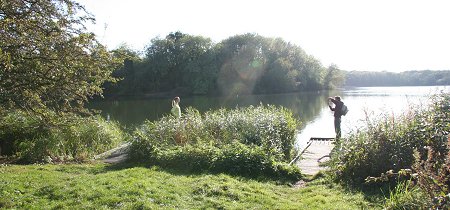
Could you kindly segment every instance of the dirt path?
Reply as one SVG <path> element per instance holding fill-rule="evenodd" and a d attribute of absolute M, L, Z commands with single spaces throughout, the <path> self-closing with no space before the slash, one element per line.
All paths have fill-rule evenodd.
<path fill-rule="evenodd" d="M 123 161 L 126 160 L 127 156 L 127 152 L 129 145 L 129 143 L 125 143 L 125 144 L 101 154 L 94 157 L 95 160 L 100 160 L 106 163 L 118 163 Z"/>
<path fill-rule="evenodd" d="M 304 174 L 310 175 L 314 175 L 321 170 L 324 170 L 325 168 L 318 165 L 322 162 L 329 160 L 329 155 L 334 146 L 331 141 L 311 141 L 311 144 L 301 156 L 300 159 L 296 163 Z"/>

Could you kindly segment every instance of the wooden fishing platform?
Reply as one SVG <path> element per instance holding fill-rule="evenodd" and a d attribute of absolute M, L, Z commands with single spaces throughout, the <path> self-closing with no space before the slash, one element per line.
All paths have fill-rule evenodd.
<path fill-rule="evenodd" d="M 297 164 L 303 173 L 309 175 L 313 175 L 320 171 L 324 169 L 323 167 L 319 166 L 320 163 L 325 161 L 330 158 L 330 153 L 334 146 L 335 138 L 311 137 L 308 141 L 306 146 L 289 164 Z"/>

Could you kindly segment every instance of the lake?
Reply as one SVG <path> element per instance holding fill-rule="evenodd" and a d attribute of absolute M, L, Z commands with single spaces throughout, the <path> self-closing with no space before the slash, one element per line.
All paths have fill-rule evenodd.
<path fill-rule="evenodd" d="M 385 114 L 390 114 L 398 115 L 411 108 L 412 105 L 427 105 L 428 101 L 429 95 L 442 91 L 450 93 L 450 86 L 409 86 L 407 87 L 359 87 L 347 88 L 330 91 L 320 91 L 284 94 L 262 95 L 238 95 L 231 97 L 208 97 L 202 96 L 186 97 L 182 97 L 180 104 L 182 111 L 187 107 L 193 107 L 197 109 L 201 112 L 222 108 L 246 107 L 251 105 L 268 104 L 285 107 L 291 110 L 294 114 L 302 123 L 297 136 L 297 147 L 302 147 L 310 137 L 334 137 L 333 112 L 329 110 L 327 98 L 331 96 L 340 95 L 343 101 L 349 109 L 348 115 L 342 117 L 342 135 L 345 137 L 350 131 L 362 126 L 366 116 L 375 117 Z M 90 102 L 88 107 L 94 109 L 101 110 L 104 117 L 117 121 L 126 127 L 131 129 L 141 124 L 146 120 L 156 120 L 165 115 L 170 113 L 172 98 L 166 99 L 135 99 L 107 100 Z"/>

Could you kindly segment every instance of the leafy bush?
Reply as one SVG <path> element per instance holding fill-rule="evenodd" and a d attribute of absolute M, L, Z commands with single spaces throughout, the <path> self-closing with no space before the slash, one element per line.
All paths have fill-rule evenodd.
<path fill-rule="evenodd" d="M 418 184 L 426 193 L 431 201 L 432 201 L 430 207 L 433 209 L 450 209 L 450 127 L 450 95 L 441 94 L 434 97 L 431 110 L 427 114 L 427 119 L 422 126 L 423 134 L 427 142 L 427 146 L 421 154 L 413 168 L 418 173 Z"/>
<path fill-rule="evenodd" d="M 3 112 L 0 121 L 0 138 L 2 154 L 7 155 L 14 155 L 24 162 L 55 162 L 67 160 L 83 160 L 97 154 L 112 148 L 125 139 L 124 133 L 115 122 L 109 122 L 100 117 L 83 117 L 67 114 L 63 116 L 57 115 L 51 112 L 47 112 L 45 116 L 37 115 L 33 116 L 27 113 L 20 111 Z"/>
<path fill-rule="evenodd" d="M 238 140 L 242 143 L 247 145 L 254 144 L 261 147 L 269 154 L 279 160 L 289 161 L 292 157 L 293 145 L 294 145 L 296 128 L 299 124 L 289 111 L 283 108 L 277 108 L 273 106 L 264 107 L 263 105 L 256 107 L 250 107 L 231 110 L 222 109 L 214 111 L 206 112 L 204 119 L 204 129 L 220 143 L 228 143 L 234 140 Z"/>
<path fill-rule="evenodd" d="M 153 164 L 191 171 L 199 171 L 226 172 L 232 174 L 248 176 L 260 176 L 265 175 L 278 177 L 285 176 L 294 179 L 299 177 L 300 173 L 298 169 L 293 166 L 288 166 L 282 163 L 290 161 L 298 122 L 292 117 L 292 113 L 284 109 L 271 106 L 250 107 L 231 110 L 222 109 L 208 112 L 201 116 L 197 110 L 189 108 L 180 120 L 170 116 L 166 116 L 155 122 L 148 121 L 135 131 L 133 140 L 130 149 L 130 158 L 139 161 L 148 161 Z"/>
<path fill-rule="evenodd" d="M 429 109 L 418 109 L 400 118 L 388 117 L 367 122 L 367 126 L 364 130 L 353 133 L 338 147 L 332 156 L 332 169 L 340 180 L 352 181 L 360 184 L 369 176 L 367 180 L 398 181 L 399 179 L 393 180 L 381 178 L 372 178 L 376 176 L 386 177 L 384 172 L 392 173 L 404 169 L 408 169 L 423 192 L 428 196 L 429 207 L 435 209 L 445 209 L 450 207 L 450 195 L 449 191 L 450 181 L 450 155 L 449 151 L 450 143 L 450 95 L 444 93 L 432 97 Z"/>
<path fill-rule="evenodd" d="M 383 173 L 390 170 L 397 171 L 404 168 L 409 168 L 414 163 L 415 159 L 413 155 L 414 149 L 423 145 L 423 141 L 410 135 L 409 131 L 417 124 L 417 118 L 413 115 L 405 115 L 401 118 L 396 118 L 387 116 L 371 121 L 367 121 L 367 127 L 362 130 L 352 133 L 335 149 L 339 151 L 333 153 L 332 160 L 332 168 L 336 171 L 340 178 L 353 181 L 357 183 L 362 183 L 368 176 L 378 176 Z"/>
<path fill-rule="evenodd" d="M 229 174 L 250 177 L 268 176 L 279 179 L 296 180 L 301 178 L 299 169 L 296 167 L 291 167 L 284 163 L 276 162 L 265 154 L 261 148 L 256 146 L 249 146 L 235 141 L 234 143 L 220 146 L 220 147 L 209 145 L 193 145 L 177 146 L 169 150 L 161 150 L 157 153 L 153 153 L 148 159 L 152 164 L 162 166 L 168 168 L 173 168 L 188 172 L 202 172 L 206 171 L 220 173 L 224 172 Z"/>

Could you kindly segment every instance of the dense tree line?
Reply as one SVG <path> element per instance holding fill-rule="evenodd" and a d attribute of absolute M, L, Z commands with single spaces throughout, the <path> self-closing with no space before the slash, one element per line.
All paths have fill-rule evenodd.
<path fill-rule="evenodd" d="M 343 83 L 343 73 L 334 65 L 326 68 L 314 57 L 305 53 L 300 47 L 287 42 L 279 38 L 268 38 L 253 34 L 246 34 L 233 36 L 218 43 L 214 43 L 208 38 L 176 32 L 168 35 L 164 38 L 154 38 L 145 50 L 142 57 L 126 47 L 121 47 L 114 52 L 128 56 L 124 67 L 114 72 L 114 76 L 121 78 L 121 82 L 106 85 L 106 95 L 141 95 L 165 92 L 173 92 L 177 94 L 194 95 L 212 94 L 225 95 L 273 93 L 291 92 L 309 90 L 330 89 Z"/>
<path fill-rule="evenodd" d="M 433 71 L 429 70 L 422 71 L 407 71 L 399 73 L 387 72 L 383 71 L 383 72 L 354 71 L 345 73 L 345 85 L 350 86 L 423 86 L 446 85 L 450 85 L 450 70 Z"/>

